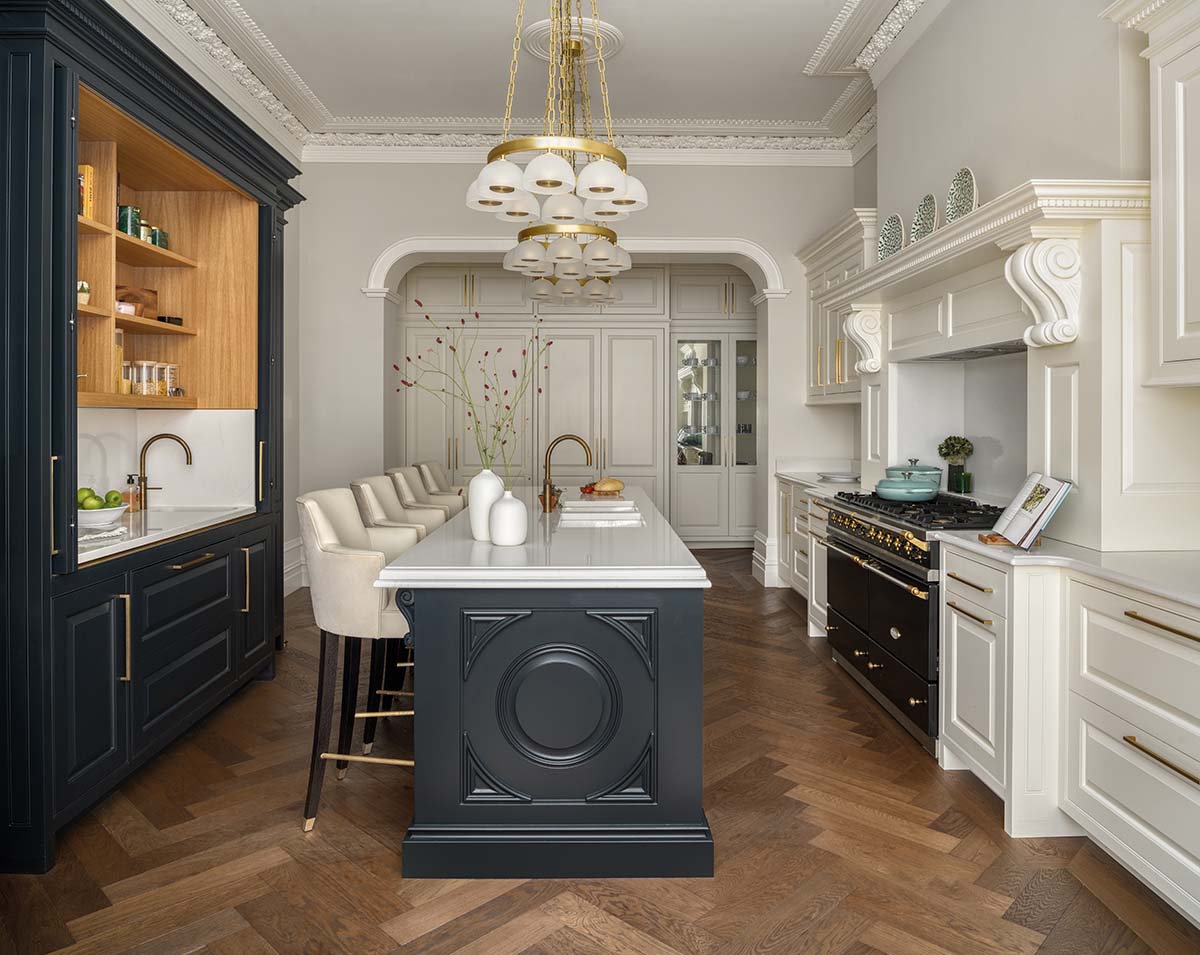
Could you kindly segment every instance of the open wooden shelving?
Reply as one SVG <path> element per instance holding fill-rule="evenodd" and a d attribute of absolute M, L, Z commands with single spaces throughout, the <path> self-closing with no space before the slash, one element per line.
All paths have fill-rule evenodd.
<path fill-rule="evenodd" d="M 229 182 L 86 87 L 79 88 L 78 156 L 94 169 L 94 205 L 91 216 L 77 216 L 78 279 L 89 281 L 92 291 L 90 305 L 77 307 L 79 407 L 256 409 L 258 405 L 259 203 Z M 115 342 L 117 329 L 124 331 L 124 360 L 175 363 L 185 398 L 119 394 L 120 365 Z M 159 314 L 184 316 L 183 327 L 116 312 L 116 286 L 156 290 Z M 169 231 L 172 249 L 161 248 L 117 230 L 117 205 L 139 206 L 143 220 Z"/>

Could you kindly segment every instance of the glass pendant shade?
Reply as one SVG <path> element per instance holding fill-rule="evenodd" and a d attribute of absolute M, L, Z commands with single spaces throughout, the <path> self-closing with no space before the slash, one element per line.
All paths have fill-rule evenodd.
<path fill-rule="evenodd" d="M 545 277 L 550 277 L 554 275 L 554 264 L 548 259 L 546 259 L 521 270 L 526 274 L 532 278 Z"/>
<path fill-rule="evenodd" d="M 585 218 L 591 221 L 604 224 L 621 221 L 628 218 L 629 213 L 614 206 L 609 199 L 589 199 L 584 204 L 584 210 Z"/>
<path fill-rule="evenodd" d="M 581 262 L 585 254 L 577 241 L 567 236 L 561 236 L 553 241 L 547 249 L 547 258 L 556 263 Z"/>
<path fill-rule="evenodd" d="M 498 159 L 486 164 L 481 171 L 477 180 L 478 191 L 483 195 L 503 198 L 511 198 L 513 194 L 523 190 L 523 173 L 520 167 L 505 159 Z"/>
<path fill-rule="evenodd" d="M 564 262 L 555 265 L 555 276 L 562 279 L 577 279 L 584 276 L 586 273 L 582 264 L 578 262 Z"/>
<path fill-rule="evenodd" d="M 623 295 L 617 283 L 613 282 L 608 282 L 608 303 L 617 303 L 623 300 Z"/>
<path fill-rule="evenodd" d="M 564 301 L 573 301 L 578 300 L 581 296 L 581 288 L 579 282 L 572 278 L 564 278 L 559 280 L 555 286 L 556 294 Z"/>
<path fill-rule="evenodd" d="M 611 200 L 613 205 L 627 212 L 635 212 L 644 209 L 648 206 L 648 195 L 644 184 L 634 176 L 626 175 L 626 191 L 624 196 Z"/>
<path fill-rule="evenodd" d="M 502 266 L 505 270 L 514 271 L 523 271 L 516 261 L 516 254 L 517 248 L 515 247 L 505 253 L 502 262 Z"/>
<path fill-rule="evenodd" d="M 530 297 L 535 300 L 542 301 L 549 299 L 555 294 L 555 285 L 550 282 L 545 278 L 539 278 L 531 283 L 530 290 Z"/>
<path fill-rule="evenodd" d="M 548 197 L 542 205 L 542 220 L 547 223 L 572 224 L 581 223 L 584 219 L 584 207 L 582 201 L 576 196 L 570 193 L 565 193 Z"/>
<path fill-rule="evenodd" d="M 496 212 L 503 206 L 506 200 L 497 195 L 484 196 L 479 190 L 477 179 L 468 188 L 465 199 L 467 207 L 477 211 Z"/>
<path fill-rule="evenodd" d="M 624 197 L 626 190 L 626 175 L 615 163 L 602 158 L 591 162 L 578 174 L 575 192 L 582 198 L 587 199 L 600 198 L 609 200 Z"/>
<path fill-rule="evenodd" d="M 544 261 L 546 256 L 546 250 L 541 244 L 531 239 L 527 239 L 516 246 L 514 250 L 514 261 L 522 268 L 526 268 Z"/>
<path fill-rule="evenodd" d="M 596 263 L 592 264 L 585 264 L 586 275 L 603 277 L 610 276 L 617 274 L 617 270 L 607 263 Z"/>
<path fill-rule="evenodd" d="M 608 284 L 596 278 L 593 278 L 584 285 L 582 290 L 585 298 L 595 301 L 602 300 L 608 297 Z"/>
<path fill-rule="evenodd" d="M 632 260 L 630 254 L 623 248 L 618 245 L 614 247 L 614 255 L 611 265 L 618 271 L 626 271 L 632 267 Z"/>
<path fill-rule="evenodd" d="M 518 222 L 524 224 L 532 224 L 540 221 L 540 207 L 535 197 L 523 190 L 514 194 L 510 201 L 495 216 L 501 221 Z"/>
<path fill-rule="evenodd" d="M 576 184 L 576 177 L 573 168 L 569 162 L 561 156 L 552 152 L 546 152 L 536 157 L 526 166 L 523 177 L 523 188 L 532 193 L 544 195 L 558 195 L 572 192 Z"/>
<path fill-rule="evenodd" d="M 615 247 L 607 238 L 601 237 L 589 243 L 583 254 L 583 261 L 588 264 L 610 263 L 615 257 Z"/>

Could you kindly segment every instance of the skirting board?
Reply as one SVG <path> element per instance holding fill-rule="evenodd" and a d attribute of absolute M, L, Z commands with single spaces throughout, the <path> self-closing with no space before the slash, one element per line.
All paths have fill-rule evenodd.
<path fill-rule="evenodd" d="M 752 577 L 766 588 L 778 588 L 788 586 L 780 580 L 777 547 L 777 540 L 759 532 L 754 535 L 754 551 L 752 559 Z"/>
<path fill-rule="evenodd" d="M 297 538 L 284 543 L 283 564 L 283 587 L 285 596 L 299 589 L 308 585 L 303 556 L 302 543 L 301 539 Z"/>

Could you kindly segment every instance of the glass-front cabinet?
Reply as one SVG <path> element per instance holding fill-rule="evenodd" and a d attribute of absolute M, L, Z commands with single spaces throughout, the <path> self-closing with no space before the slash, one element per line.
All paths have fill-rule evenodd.
<path fill-rule="evenodd" d="M 673 461 L 672 523 L 678 533 L 689 540 L 710 540 L 752 537 L 755 531 L 754 482 L 758 462 L 757 377 L 757 340 L 753 334 L 707 333 L 698 336 L 676 335 L 673 339 L 674 438 Z"/>

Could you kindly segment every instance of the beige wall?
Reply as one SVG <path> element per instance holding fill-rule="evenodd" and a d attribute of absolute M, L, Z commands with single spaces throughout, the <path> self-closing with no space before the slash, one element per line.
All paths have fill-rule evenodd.
<path fill-rule="evenodd" d="M 1145 38 L 1119 35 L 1117 26 L 1098 17 L 1108 0 L 953 0 L 881 83 L 878 92 L 878 206 L 881 218 L 898 211 L 908 223 L 920 197 L 931 190 L 942 204 L 953 171 L 964 165 L 974 169 L 982 203 L 1031 178 L 1148 178 L 1148 69 L 1137 53 Z"/>
<path fill-rule="evenodd" d="M 394 416 L 385 409 L 395 384 L 389 370 L 395 338 L 381 323 L 379 304 L 360 293 L 376 257 L 395 240 L 418 235 L 509 236 L 512 229 L 464 206 L 463 196 L 474 165 L 360 164 L 307 164 L 299 186 L 308 198 L 303 207 L 304 230 L 297 263 L 299 311 L 298 491 L 344 484 L 354 477 L 378 472 L 396 451 Z M 795 456 L 848 457 L 853 453 L 853 413 L 847 408 L 808 408 L 804 406 L 805 330 L 805 283 L 794 251 L 817 236 L 853 204 L 854 178 L 851 168 L 650 166 L 637 170 L 650 192 L 651 206 L 628 221 L 622 234 L 661 237 L 727 236 L 751 239 L 766 248 L 778 262 L 791 296 L 771 303 L 771 322 L 759 332 L 768 340 L 766 421 L 759 426 L 770 438 L 763 473 L 770 475 L 774 458 Z M 773 494 L 764 493 L 759 527 L 773 527 Z"/>
<path fill-rule="evenodd" d="M 873 147 L 869 152 L 862 157 L 853 167 L 853 200 L 855 208 L 875 208 L 877 199 L 878 149 Z"/>

